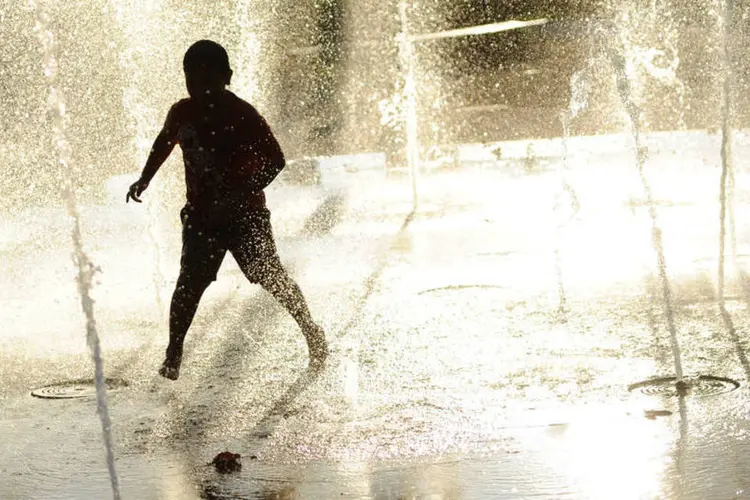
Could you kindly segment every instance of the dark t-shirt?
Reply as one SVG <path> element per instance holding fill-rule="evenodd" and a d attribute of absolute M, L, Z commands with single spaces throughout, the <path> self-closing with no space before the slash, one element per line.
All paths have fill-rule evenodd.
<path fill-rule="evenodd" d="M 265 209 L 265 196 L 262 190 L 254 192 L 251 181 L 263 170 L 284 163 L 283 153 L 268 124 L 253 106 L 227 90 L 211 104 L 200 104 L 189 98 L 181 100 L 172 106 L 169 112 L 164 129 L 168 139 L 180 144 L 183 154 L 188 206 L 199 212 L 226 210 L 229 205 L 252 209 Z"/>

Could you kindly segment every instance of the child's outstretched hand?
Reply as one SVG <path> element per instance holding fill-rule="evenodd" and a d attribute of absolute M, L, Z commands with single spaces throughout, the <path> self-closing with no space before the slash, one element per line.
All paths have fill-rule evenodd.
<path fill-rule="evenodd" d="M 132 198 L 136 202 L 141 203 L 140 197 L 143 192 L 148 187 L 148 183 L 140 179 L 134 183 L 130 186 L 129 190 L 126 196 L 126 203 Z"/>

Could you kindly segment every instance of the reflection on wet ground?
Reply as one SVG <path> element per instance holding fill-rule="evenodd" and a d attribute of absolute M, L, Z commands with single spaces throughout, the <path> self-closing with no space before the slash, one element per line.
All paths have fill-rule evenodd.
<path fill-rule="evenodd" d="M 518 177 L 481 169 L 423 176 L 420 208 L 412 214 L 407 183 L 372 176 L 333 193 L 310 191 L 305 217 L 274 216 L 280 249 L 332 338 L 333 357 L 322 371 L 307 372 L 304 341 L 290 318 L 262 292 L 245 283 L 230 261 L 207 294 L 187 343 L 182 379 L 172 384 L 155 373 L 166 339 L 166 327 L 154 309 L 151 273 L 138 280 L 149 243 L 138 223 L 115 218 L 122 207 L 100 207 L 104 222 L 89 210 L 93 258 L 104 270 L 95 290 L 107 375 L 129 383 L 109 396 L 118 469 L 124 498 L 445 498 L 667 498 L 678 499 L 733 498 L 748 495 L 747 358 L 748 296 L 742 257 L 730 266 L 724 308 L 716 301 L 717 203 L 709 196 L 658 205 L 685 375 L 728 377 L 741 385 L 697 390 L 678 395 L 659 390 L 633 390 L 632 383 L 676 375 L 645 209 L 633 204 L 629 170 L 614 163 L 604 182 L 592 185 L 571 174 L 580 209 L 561 220 L 553 205 L 559 184 L 554 174 Z M 13 270 L 4 289 L 3 324 L 15 326 L 1 339 L 2 423 L 5 437 L 0 444 L 0 498 L 105 498 L 109 487 L 93 400 L 44 400 L 28 396 L 31 388 L 91 376 L 79 323 L 67 296 L 73 293 L 66 252 L 52 245 L 28 248 L 12 244 L 3 250 L 3 269 Z M 667 171 L 653 182 L 659 200 L 679 200 L 691 179 L 682 173 L 678 185 Z M 209 462 L 225 449 L 242 455 L 242 471 L 219 475 Z M 165 263 L 177 263 L 177 232 L 163 228 Z M 165 291 L 174 283 L 176 265 L 165 264 Z M 738 230 L 738 254 L 747 254 L 748 232 Z M 37 311 L 62 312 L 53 323 Z M 30 263 L 37 259 L 43 269 L 61 269 L 45 275 Z"/>

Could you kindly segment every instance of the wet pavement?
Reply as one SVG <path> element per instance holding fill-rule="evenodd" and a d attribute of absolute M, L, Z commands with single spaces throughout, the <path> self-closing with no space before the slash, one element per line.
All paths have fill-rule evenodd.
<path fill-rule="evenodd" d="M 106 376 L 127 383 L 109 394 L 117 470 L 124 499 L 245 498 L 431 498 L 438 499 L 495 498 L 690 499 L 750 497 L 750 429 L 747 424 L 747 344 L 749 287 L 741 270 L 750 268 L 750 235 L 743 224 L 748 202 L 743 164 L 737 165 L 737 259 L 729 259 L 726 309 L 721 310 L 716 297 L 719 171 L 704 154 L 691 163 L 667 147 L 653 154 L 652 180 L 663 238 L 682 364 L 686 375 L 726 377 L 739 383 L 703 379 L 684 395 L 669 394 L 664 386 L 628 387 L 651 378 L 676 376 L 673 352 L 651 238 L 651 223 L 630 156 L 598 153 L 567 173 L 576 200 L 562 187 L 559 161 L 520 174 L 512 160 L 424 174 L 420 181 L 420 208 L 412 213 L 409 179 L 375 172 L 352 173 L 318 188 L 275 187 L 269 196 L 283 261 L 292 269 L 331 340 L 334 353 L 322 372 L 307 372 L 305 343 L 292 320 L 263 291 L 246 283 L 230 258 L 207 294 L 188 338 L 181 379 L 164 381 L 156 373 L 167 338 L 164 312 L 155 307 L 157 292 L 166 304 L 177 273 L 179 233 L 170 213 L 157 223 L 160 273 L 155 273 L 155 248 L 145 233 L 147 207 L 114 204 L 82 210 L 88 252 L 102 270 L 94 294 Z M 94 398 L 38 399 L 29 391 L 49 384 L 92 377 L 66 243 L 67 218 L 48 210 L 33 225 L 6 218 L 2 251 L 3 294 L 0 378 L 1 385 L 0 498 L 108 498 L 111 494 Z M 217 453 L 228 450 L 242 455 L 242 471 L 221 475 L 208 465 Z"/>

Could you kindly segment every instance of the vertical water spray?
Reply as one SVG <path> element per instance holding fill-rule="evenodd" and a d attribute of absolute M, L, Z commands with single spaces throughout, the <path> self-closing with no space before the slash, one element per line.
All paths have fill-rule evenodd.
<path fill-rule="evenodd" d="M 610 47 L 608 55 L 615 73 L 617 90 L 630 121 L 636 156 L 636 163 L 645 198 L 649 208 L 649 214 L 652 224 L 652 242 L 657 258 L 657 265 L 662 291 L 663 306 L 670 336 L 678 388 L 684 384 L 680 350 L 674 317 L 671 287 L 668 277 L 662 239 L 662 232 L 659 226 L 651 188 L 645 173 L 645 163 L 647 159 L 647 149 L 641 142 L 641 110 L 631 97 L 631 87 L 625 59 L 620 52 Z"/>
<path fill-rule="evenodd" d="M 673 13 L 673 8 L 669 2 L 655 2 L 653 9 L 656 26 L 662 26 L 661 30 L 657 31 L 663 49 L 656 52 L 656 57 L 650 61 L 649 74 L 664 83 L 672 86 L 676 96 L 679 115 L 677 124 L 679 130 L 686 130 L 687 126 L 685 118 L 686 104 L 685 106 L 686 86 L 678 74 L 681 62 L 679 48 L 679 33 Z M 665 64 L 658 64 L 657 59 L 664 59 Z"/>
<path fill-rule="evenodd" d="M 143 31 L 149 27 L 144 25 L 144 8 L 150 9 L 145 18 L 152 18 L 160 7 L 159 2 L 149 2 L 148 6 L 136 5 L 130 0 L 113 0 L 116 18 L 125 37 L 127 45 L 121 52 L 120 65 L 128 81 L 128 85 L 123 92 L 123 105 L 131 117 L 132 127 L 134 131 L 135 158 L 141 167 L 150 150 L 151 144 L 150 139 L 156 126 L 153 110 L 147 106 L 140 90 L 142 86 L 138 76 L 143 73 L 143 61 L 138 59 L 148 50 L 141 45 L 148 34 Z M 152 277 L 157 308 L 161 319 L 164 319 L 165 310 L 161 292 L 161 288 L 164 278 L 161 262 L 161 250 L 163 246 L 160 241 L 158 228 L 159 208 L 155 202 L 146 203 L 148 220 L 147 225 L 147 235 L 152 247 L 154 266 Z"/>
<path fill-rule="evenodd" d="M 115 500 L 120 500 L 118 480 L 114 464 L 113 445 L 111 431 L 111 423 L 108 410 L 106 386 L 104 382 L 101 350 L 94 312 L 94 301 L 91 296 L 92 282 L 97 269 L 88 257 L 83 248 L 80 220 L 73 184 L 74 175 L 71 171 L 71 148 L 66 137 L 66 118 L 65 103 L 61 92 L 57 85 L 57 62 L 55 56 L 55 41 L 54 34 L 49 28 L 49 18 L 42 2 L 31 0 L 30 4 L 36 10 L 36 19 L 35 30 L 43 50 L 43 61 L 44 73 L 49 85 L 49 108 L 51 113 L 55 142 L 59 157 L 58 166 L 62 183 L 62 192 L 67 212 L 72 221 L 72 241 L 74 249 L 73 260 L 77 267 L 76 281 L 86 325 L 86 339 L 94 362 L 97 410 L 101 422 L 111 485 Z"/>
<path fill-rule="evenodd" d="M 147 204 L 148 217 L 147 232 L 151 243 L 153 247 L 154 269 L 152 277 L 155 293 L 156 304 L 160 319 L 164 320 L 165 314 L 164 302 L 162 298 L 161 287 L 164 280 L 161 263 L 161 246 L 159 242 L 158 233 L 156 227 L 158 219 L 158 214 L 155 208 L 152 207 L 152 204 Z"/>
<path fill-rule="evenodd" d="M 555 201 L 555 211 L 562 210 L 564 194 L 567 194 L 574 213 L 569 216 L 559 215 L 556 231 L 555 260 L 555 265 L 558 283 L 559 304 L 558 313 L 565 313 L 567 309 L 567 296 L 565 291 L 562 270 L 562 258 L 560 248 L 562 244 L 562 234 L 567 222 L 580 210 L 580 204 L 576 192 L 568 181 L 567 174 L 569 170 L 569 152 L 570 124 L 580 111 L 586 108 L 588 104 L 588 97 L 584 79 L 585 69 L 573 74 L 570 82 L 571 94 L 568 109 L 561 113 L 560 118 L 563 131 L 562 143 L 563 147 L 563 162 L 560 177 L 561 188 Z"/>
<path fill-rule="evenodd" d="M 405 83 L 406 105 L 406 156 L 412 184 L 413 208 L 416 209 L 418 204 L 417 180 L 419 169 L 419 150 L 415 72 L 415 63 L 414 42 L 412 41 L 408 25 L 407 8 L 407 3 L 402 1 L 399 5 L 400 18 L 402 31 L 400 35 L 400 49 L 399 53 L 403 67 L 406 68 Z"/>
<path fill-rule="evenodd" d="M 242 0 L 235 3 L 233 18 L 241 35 L 237 48 L 238 56 L 236 60 L 236 70 L 233 76 L 232 84 L 243 98 L 257 102 L 260 96 L 260 80 L 259 61 L 261 57 L 261 42 L 258 33 L 260 26 L 255 6 L 248 0 Z"/>
<path fill-rule="evenodd" d="M 678 76 L 681 61 L 679 51 L 679 42 L 680 32 L 676 25 L 671 2 L 654 0 L 650 8 L 646 9 L 637 2 L 624 2 L 619 8 L 622 14 L 618 20 L 620 40 L 627 52 L 628 63 L 632 64 L 631 79 L 631 97 L 649 99 L 651 114 L 650 121 L 658 123 L 674 109 L 678 112 L 676 128 L 684 131 L 687 127 L 685 121 L 685 85 Z M 669 102 L 670 96 L 662 93 L 665 88 L 669 88 L 678 101 L 675 106 L 664 106 Z M 642 115 L 642 120 L 648 119 Z"/>
<path fill-rule="evenodd" d="M 558 222 L 555 233 L 554 257 L 555 261 L 555 269 L 557 281 L 558 295 L 558 313 L 562 319 L 567 312 L 567 295 L 564 283 L 562 256 L 563 234 L 565 223 L 560 219 Z M 555 211 L 557 211 L 562 203 L 560 193 L 555 203 Z M 567 128 L 567 123 L 564 122 L 564 128 Z M 568 185 L 566 183 L 563 187 Z"/>
<path fill-rule="evenodd" d="M 725 262 L 727 229 L 726 225 L 728 214 L 731 231 L 731 242 L 733 254 L 736 259 L 736 241 L 734 227 L 734 214 L 732 201 L 734 184 L 734 177 L 731 160 L 731 144 L 732 140 L 731 119 L 731 66 L 729 49 L 731 30 L 731 20 L 733 8 L 733 0 L 725 0 L 721 17 L 722 25 L 722 46 L 723 68 L 722 100 L 721 151 L 720 204 L 719 254 L 718 267 L 718 295 L 720 306 L 724 306 L 725 276 Z"/>

